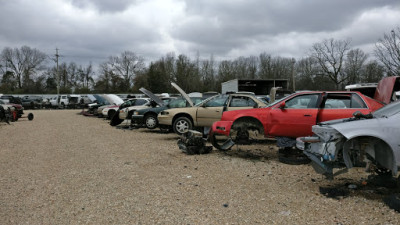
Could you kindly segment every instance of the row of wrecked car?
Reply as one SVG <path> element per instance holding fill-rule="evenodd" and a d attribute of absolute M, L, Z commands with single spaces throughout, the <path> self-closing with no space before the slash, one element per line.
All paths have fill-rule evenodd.
<path fill-rule="evenodd" d="M 279 161 L 291 164 L 298 164 L 311 162 L 318 172 L 322 173 L 329 177 L 334 177 L 334 168 L 349 168 L 360 165 L 374 165 L 377 171 L 384 171 L 396 177 L 400 163 L 400 130 L 397 126 L 400 113 L 400 107 L 395 95 L 400 89 L 400 77 L 389 77 L 384 79 L 379 83 L 374 95 L 370 97 L 356 91 L 307 91 L 297 92 L 268 104 L 251 93 L 240 93 L 218 94 L 208 98 L 200 97 L 191 97 L 175 84 L 171 83 L 180 93 L 180 97 L 160 97 L 143 88 L 141 90 L 148 98 L 131 99 L 124 102 L 97 108 L 97 114 L 109 118 L 111 127 L 123 124 L 132 128 L 143 128 L 154 129 L 158 127 L 164 131 L 174 132 L 182 136 L 185 141 L 180 143 L 179 148 L 188 153 L 188 149 L 196 149 L 196 143 L 203 154 L 207 142 L 220 151 L 228 151 L 236 144 L 250 144 L 265 139 L 274 138 L 279 149 Z M 96 114 L 89 106 L 89 114 Z"/>
<path fill-rule="evenodd" d="M 397 177 L 400 165 L 400 102 L 396 93 L 400 92 L 400 77 L 389 77 L 384 79 L 378 84 L 374 94 L 366 95 L 359 91 L 305 91 L 297 92 L 269 103 L 251 93 L 239 93 L 215 94 L 209 98 L 188 96 L 177 84 L 171 84 L 180 92 L 180 96 L 170 97 L 157 96 L 142 87 L 141 91 L 148 97 L 144 98 L 131 99 L 119 104 L 106 105 L 97 108 L 97 112 L 89 107 L 90 115 L 94 114 L 110 119 L 110 126 L 119 126 L 123 125 L 129 128 L 145 128 L 152 129 L 159 128 L 164 131 L 174 132 L 180 135 L 178 146 L 184 152 L 190 154 L 201 154 L 208 153 L 214 148 L 221 151 L 229 151 L 235 145 L 247 145 L 264 140 L 275 139 L 279 150 L 279 161 L 290 164 L 299 164 L 310 163 L 317 172 L 323 174 L 330 179 L 339 174 L 346 172 L 349 168 L 361 166 L 378 175 Z"/>

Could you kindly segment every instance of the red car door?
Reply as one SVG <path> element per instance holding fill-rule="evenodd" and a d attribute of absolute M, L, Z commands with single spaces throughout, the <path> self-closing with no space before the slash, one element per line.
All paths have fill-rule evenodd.
<path fill-rule="evenodd" d="M 274 136 L 297 137 L 310 135 L 312 134 L 311 127 L 316 124 L 318 112 L 318 106 L 320 99 L 320 95 L 318 92 L 313 94 L 300 94 L 293 97 L 281 103 L 274 107 L 270 110 L 269 121 L 269 126 L 267 125 L 268 131 L 269 129 L 268 136 Z"/>
<path fill-rule="evenodd" d="M 369 110 L 366 104 L 361 97 L 356 93 L 346 92 L 348 93 L 327 93 L 322 104 L 318 117 L 318 122 L 320 122 L 337 119 L 348 118 L 352 117 L 354 112 L 359 111 L 364 114 L 367 114 L 371 112 L 371 108 Z"/>

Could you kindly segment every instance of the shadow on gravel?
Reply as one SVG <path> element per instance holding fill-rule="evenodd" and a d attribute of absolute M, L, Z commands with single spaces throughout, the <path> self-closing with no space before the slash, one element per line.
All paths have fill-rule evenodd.
<path fill-rule="evenodd" d="M 366 199 L 378 201 L 382 201 L 392 209 L 397 210 L 395 211 L 400 212 L 400 179 L 393 178 L 390 176 L 383 176 L 371 175 L 365 180 L 356 181 L 347 179 L 343 179 L 333 185 L 321 186 L 319 188 L 320 193 L 329 198 L 337 199 L 337 200 L 351 196 L 361 197 Z"/>

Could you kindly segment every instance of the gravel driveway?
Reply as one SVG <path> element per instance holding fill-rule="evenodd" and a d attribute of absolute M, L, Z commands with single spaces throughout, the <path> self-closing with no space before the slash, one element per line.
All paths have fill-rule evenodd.
<path fill-rule="evenodd" d="M 177 149 L 177 135 L 161 133 L 157 130 L 127 130 L 112 128 L 105 120 L 78 115 L 79 110 L 34 110 L 34 121 L 29 121 L 25 118 L 10 125 L 0 123 L 0 224 L 400 224 L 400 214 L 386 206 L 381 199 L 384 195 L 393 191 L 387 188 L 371 186 L 364 181 L 368 175 L 361 169 L 353 169 L 331 181 L 326 180 L 323 176 L 316 174 L 310 165 L 293 166 L 279 163 L 277 159 L 277 151 L 273 144 L 247 146 L 224 153 L 214 150 L 211 154 L 188 156 Z M 331 188 L 343 190 L 344 196 L 330 198 L 320 192 L 321 188 Z M 357 189 L 348 188 L 349 184 L 355 184 Z"/>

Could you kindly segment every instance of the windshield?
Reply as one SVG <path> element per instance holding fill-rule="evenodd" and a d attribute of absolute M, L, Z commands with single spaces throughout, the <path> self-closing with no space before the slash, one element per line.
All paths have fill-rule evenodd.
<path fill-rule="evenodd" d="M 395 101 L 397 102 L 393 102 L 379 109 L 372 113 L 374 117 L 387 117 L 391 116 L 400 112 L 400 101 Z"/>
<path fill-rule="evenodd" d="M 219 95 L 215 95 L 208 98 L 195 104 L 195 106 L 199 106 L 208 103 L 206 102 L 216 101 L 218 102 L 223 101 L 223 103 L 225 103 L 227 98 L 230 96 L 225 94 L 221 94 Z M 209 107 L 212 105 L 208 106 Z M 213 100 L 214 99 L 216 100 Z"/>
<path fill-rule="evenodd" d="M 273 102 L 267 105 L 266 107 L 269 107 L 274 105 L 278 103 L 286 100 L 290 97 L 294 95 L 294 94 L 290 95 L 289 95 L 283 98 L 276 100 Z"/>

